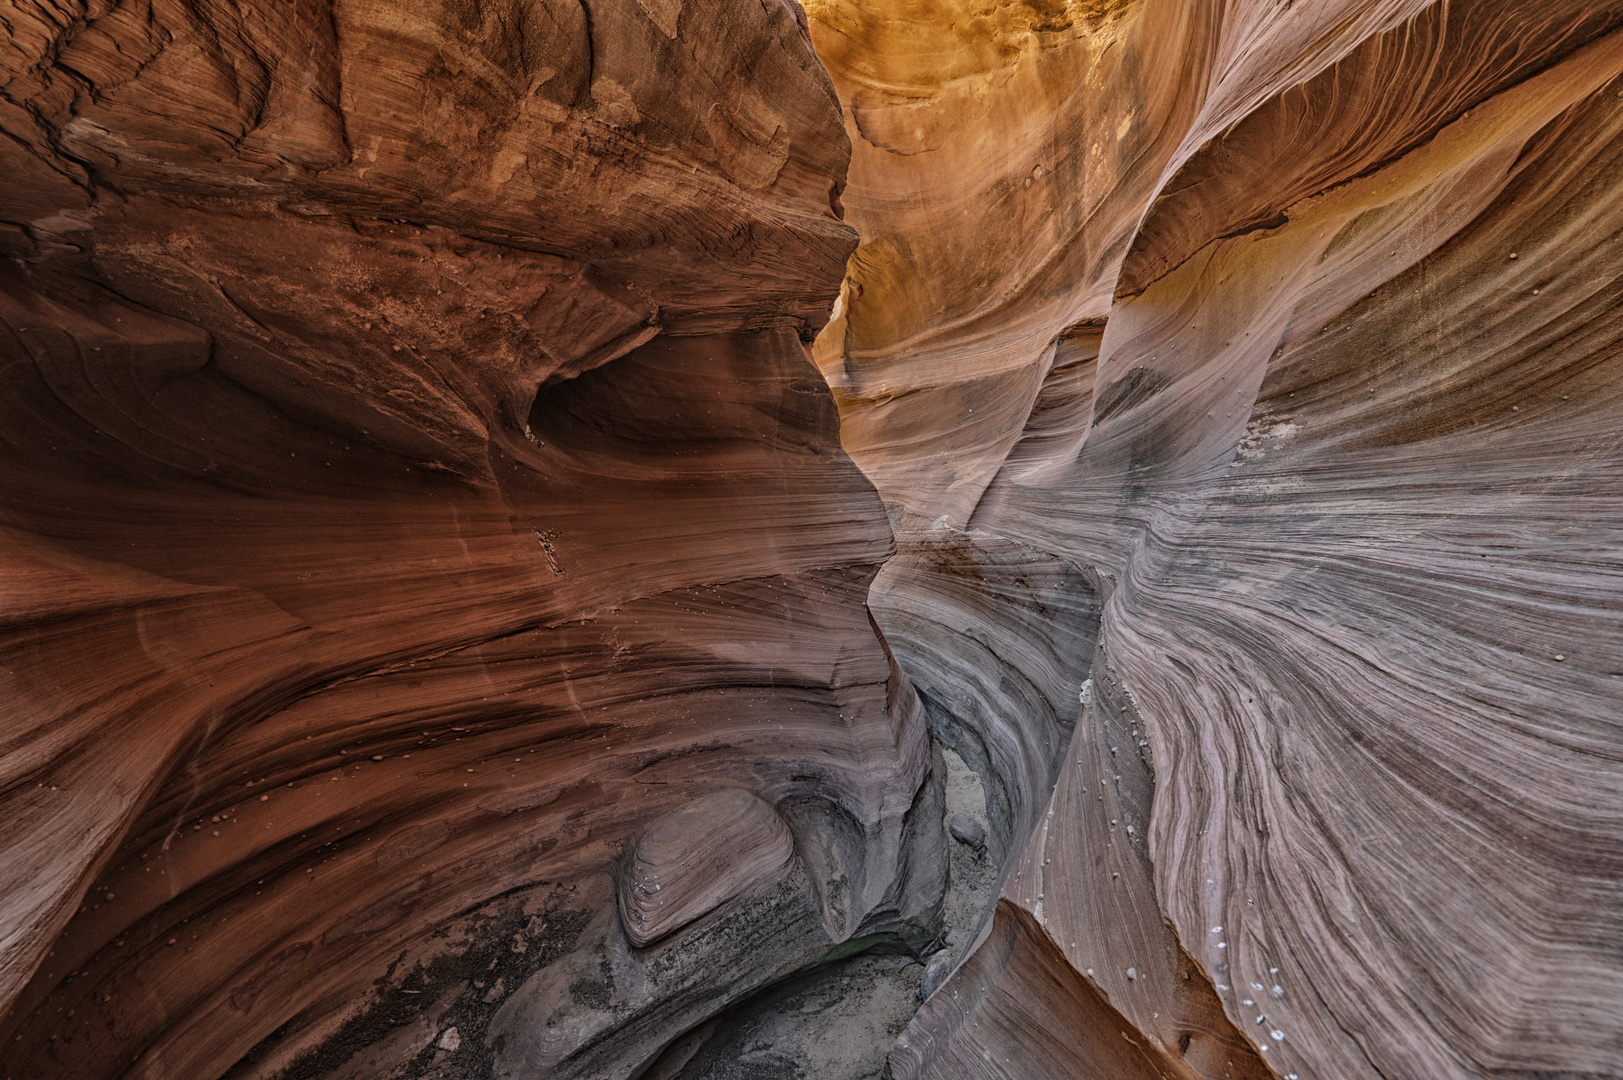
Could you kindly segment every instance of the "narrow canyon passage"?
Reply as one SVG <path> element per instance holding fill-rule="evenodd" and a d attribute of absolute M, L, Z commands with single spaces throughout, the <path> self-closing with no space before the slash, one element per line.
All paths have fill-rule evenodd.
<path fill-rule="evenodd" d="M 453 0 L 0 0 L 0 748 L 0 1080 L 536 1080 L 1589 1079 L 1623 1074 L 1623 3 L 1407 0 Z"/>

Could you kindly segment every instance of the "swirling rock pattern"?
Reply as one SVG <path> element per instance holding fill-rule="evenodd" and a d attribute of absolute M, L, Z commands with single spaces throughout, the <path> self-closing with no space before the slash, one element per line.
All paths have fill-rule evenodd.
<path fill-rule="evenodd" d="M 795 852 L 789 830 L 772 808 L 747 791 L 731 788 L 692 801 L 655 822 L 634 844 L 629 864 L 623 869 L 618 892 L 620 914 L 628 940 L 635 946 L 643 947 L 693 922 L 749 888 L 774 884 L 789 871 Z"/>
<path fill-rule="evenodd" d="M 1042 552 L 1096 578 L 1102 601 L 1099 647 L 1047 808 L 1017 846 L 987 944 L 926 1007 L 890 1057 L 894 1074 L 931 1076 L 1274 1075 L 1302 1077 L 1618 1076 L 1623 994 L 1623 660 L 1617 370 L 1623 44 L 1616 5 L 1544 4 L 854 4 L 811 4 L 814 37 L 839 86 L 855 151 L 845 204 L 862 233 L 837 313 L 815 351 L 840 403 L 845 443 L 892 507 L 901 552 L 939 535 Z M 1033 640 L 1024 622 L 970 644 L 950 616 L 931 622 L 932 590 L 906 584 L 876 612 L 901 657 L 1017 653 Z M 985 729 L 1045 723 L 1018 714 Z M 1118 1063 L 1124 1037 L 1146 1056 Z"/>
<path fill-rule="evenodd" d="M 0 725 L 0 1075 L 17 1078 L 454 1075 L 628 1076 L 720 1009 L 863 935 L 928 939 L 940 899 L 939 840 L 908 820 L 931 765 L 925 717 L 864 608 L 869 583 L 892 548 L 882 504 L 837 443 L 837 412 L 803 348 L 825 318 L 855 236 L 837 214 L 848 151 L 832 90 L 794 5 L 508 3 L 132 3 L 5 4 L 0 92 L 0 363 L 0 555 L 4 712 Z M 721 791 L 746 791 L 769 817 L 775 864 L 708 896 L 651 948 L 632 949 L 616 915 L 614 877 L 639 835 Z"/>
<path fill-rule="evenodd" d="M 828 1075 L 884 1056 L 894 1077 L 1512 1078 L 1620 1075 L 1623 1016 L 1623 395 L 1623 4 L 1411 0 L 764 0 L 725 5 L 666 0 L 291 0 L 0 0 L 0 677 L 0 1078 L 720 1077 L 760 1030 L 786 1040 L 757 1060 Z M 988 824 L 984 851 L 951 855 L 943 822 L 967 805 Z M 836 973 L 862 950 L 866 985 L 854 1020 Z M 971 895 L 997 899 L 946 932 Z"/>

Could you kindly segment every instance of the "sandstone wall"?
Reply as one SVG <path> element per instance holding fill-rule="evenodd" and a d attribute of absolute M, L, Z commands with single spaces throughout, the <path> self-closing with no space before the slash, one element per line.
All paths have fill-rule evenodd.
<path fill-rule="evenodd" d="M 836 409 L 803 347 L 824 321 L 855 236 L 836 211 L 849 155 L 833 92 L 796 7 L 620 3 L 19 3 L 4 6 L 0 304 L 0 516 L 5 704 L 0 772 L 0 1072 L 9 1077 L 490 1075 L 491 1069 L 599 1077 L 630 1074 L 693 1024 L 860 933 L 928 934 L 941 875 L 902 830 L 930 766 L 924 719 L 863 606 L 869 583 L 892 546 L 881 502 L 838 445 Z M 645 831 L 692 832 L 683 807 L 746 792 L 789 853 L 718 876 L 691 868 L 679 924 L 631 945 L 616 914 L 615 882 Z M 736 836 L 705 823 L 699 845 L 726 856 L 760 831 L 741 819 Z"/>
<path fill-rule="evenodd" d="M 1615 4 L 842 3 L 812 3 L 814 40 L 836 79 L 855 151 L 845 205 L 863 237 L 817 357 L 841 404 L 843 441 L 894 511 L 900 555 L 876 582 L 875 609 L 899 656 L 1017 656 L 1043 635 L 1017 618 L 981 634 L 922 612 L 939 588 L 902 570 L 913 551 L 1021 548 L 1098 578 L 1104 604 L 1098 651 L 1070 708 L 1081 717 L 1053 789 L 1020 794 L 1046 806 L 1012 866 L 988 944 L 924 1010 L 890 1060 L 896 1075 L 1375 1077 L 1616 1075 L 1621 1040 L 1619 666 L 1618 304 L 1623 47 Z M 1040 718 L 960 711 L 931 719 L 944 730 L 1024 725 L 1029 746 L 1048 738 Z M 951 663 L 910 669 L 926 701 L 948 696 Z"/>
<path fill-rule="evenodd" d="M 1619 283 L 1623 278 L 1623 4 L 1524 0 L 1198 0 L 446 0 L 417 5 L 361 0 L 0 0 L 0 701 L 0 1078 L 717 1077 L 898 1077 L 1528 1077 L 1617 1075 L 1623 1055 L 1623 465 Z"/>

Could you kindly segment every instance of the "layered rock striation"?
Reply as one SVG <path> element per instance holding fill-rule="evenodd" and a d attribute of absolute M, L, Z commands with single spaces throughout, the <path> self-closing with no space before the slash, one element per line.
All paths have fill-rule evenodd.
<path fill-rule="evenodd" d="M 970 627 L 903 568 L 917 552 L 1022 550 L 1096 580 L 1103 616 L 1083 689 L 1050 707 L 1078 724 L 1052 790 L 1020 784 L 1040 823 L 1020 834 L 988 943 L 926 1007 L 890 1058 L 895 1076 L 1613 1076 L 1620 1045 L 1620 694 L 1617 359 L 1623 46 L 1609 5 L 1140 4 L 812 4 L 814 38 L 839 87 L 855 152 L 844 205 L 863 236 L 817 358 L 841 404 L 844 442 L 892 508 L 900 553 L 875 584 L 874 610 L 927 704 L 967 684 L 944 655 L 986 677 L 1057 638 L 1040 586 L 1005 601 L 1033 614 Z M 936 728 L 1049 745 L 1044 709 L 931 712 Z"/>
<path fill-rule="evenodd" d="M 0 776 L 0 1074 L 11 1077 L 631 1075 L 697 1022 L 853 938 L 928 939 L 940 893 L 939 835 L 906 828 L 931 766 L 924 718 L 863 605 L 892 541 L 880 501 L 837 443 L 837 413 L 803 346 L 823 322 L 856 237 L 837 212 L 849 152 L 833 92 L 793 5 L 355 4 L 11 4 L 3 49 L 0 338 L 9 387 L 0 414 L 5 710 Z M 650 855 L 681 902 L 645 927 L 615 900 L 629 864 Z M 744 863 L 660 823 L 742 799 Z"/>
<path fill-rule="evenodd" d="M 1623 275 L 1623 6 L 1564 2 L 953 0 L 696 5 L 667 0 L 10 3 L 0 53 L 0 655 L 0 1078 L 718 1077 L 1447 1077 L 1613 1076 L 1623 1055 L 1623 672 L 1618 288 Z"/>

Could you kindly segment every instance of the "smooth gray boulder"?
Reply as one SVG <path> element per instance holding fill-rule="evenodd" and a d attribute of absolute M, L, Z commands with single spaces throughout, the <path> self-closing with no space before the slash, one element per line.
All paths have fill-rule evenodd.
<path fill-rule="evenodd" d="M 962 812 L 953 814 L 948 823 L 948 831 L 954 839 L 979 851 L 984 850 L 986 845 L 986 832 L 981 823 Z"/>

